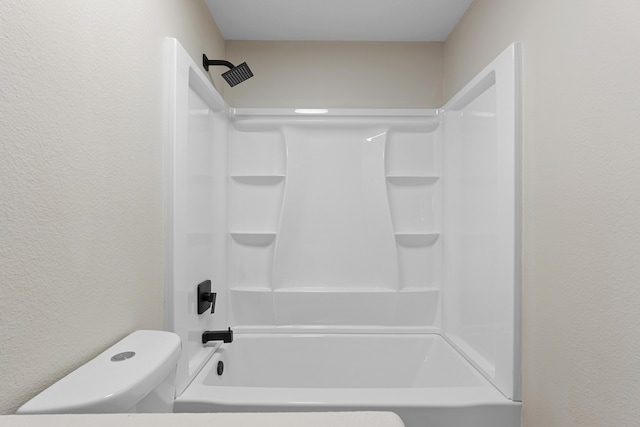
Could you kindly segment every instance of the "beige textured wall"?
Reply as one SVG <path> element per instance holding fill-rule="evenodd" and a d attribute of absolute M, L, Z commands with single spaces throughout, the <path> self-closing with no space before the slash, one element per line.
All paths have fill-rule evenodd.
<path fill-rule="evenodd" d="M 640 419 L 640 152 L 640 57 L 637 46 L 640 39 L 640 2 L 629 0 L 610 2 L 595 0 L 476 0 L 445 44 L 446 99 L 512 41 L 523 41 L 524 153 L 524 362 L 523 427 L 612 426 L 637 426 Z"/>
<path fill-rule="evenodd" d="M 224 95 L 230 105 L 237 107 L 261 107 L 302 108 L 306 107 L 345 108 L 353 107 L 372 108 L 437 108 L 442 106 L 442 65 L 443 43 L 365 42 L 328 42 L 226 41 L 227 59 L 236 65 L 246 61 L 254 73 L 254 77 L 233 88 L 228 88 Z"/>
<path fill-rule="evenodd" d="M 203 1 L 199 0 L 3 0 L 0 6 L 0 181 L 0 413 L 9 413 L 44 388 L 134 329 L 163 327 L 164 270 L 163 105 L 163 39 L 167 36 L 177 37 L 196 59 L 205 51 L 212 56 L 224 56 L 224 43 Z"/>

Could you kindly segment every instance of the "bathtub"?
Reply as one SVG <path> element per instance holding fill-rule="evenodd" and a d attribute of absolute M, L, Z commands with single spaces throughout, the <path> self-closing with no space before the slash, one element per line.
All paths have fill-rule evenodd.
<path fill-rule="evenodd" d="M 520 404 L 506 398 L 438 334 L 248 334 L 236 333 L 232 343 L 222 345 L 175 402 L 174 412 L 289 412 L 312 411 L 391 411 L 397 413 L 408 427 L 516 427 L 520 425 Z M 222 374 L 218 374 L 219 361 L 224 367 Z"/>

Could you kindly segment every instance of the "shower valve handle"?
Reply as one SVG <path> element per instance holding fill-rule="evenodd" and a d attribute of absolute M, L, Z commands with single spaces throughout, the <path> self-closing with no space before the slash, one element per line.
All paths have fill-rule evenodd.
<path fill-rule="evenodd" d="M 211 304 L 211 314 L 213 314 L 214 313 L 216 300 L 217 294 L 215 293 L 206 293 L 202 295 L 204 301 L 205 301 Z"/>
<path fill-rule="evenodd" d="M 198 314 L 202 314 L 206 311 L 211 307 L 211 313 L 214 313 L 217 294 L 215 292 L 211 292 L 211 280 L 207 280 L 197 285 L 197 310 Z"/>

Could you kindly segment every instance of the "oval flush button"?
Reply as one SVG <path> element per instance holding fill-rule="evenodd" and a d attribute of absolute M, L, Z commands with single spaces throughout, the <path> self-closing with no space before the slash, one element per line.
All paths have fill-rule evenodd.
<path fill-rule="evenodd" d="M 135 352 L 131 351 L 127 351 L 129 352 L 125 352 L 119 353 L 111 357 L 111 361 L 115 362 L 119 361 L 123 361 L 131 358 L 135 356 Z"/>

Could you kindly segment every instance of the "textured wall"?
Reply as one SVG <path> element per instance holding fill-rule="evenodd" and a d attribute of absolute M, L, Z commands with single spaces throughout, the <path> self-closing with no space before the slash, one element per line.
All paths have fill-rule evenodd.
<path fill-rule="evenodd" d="M 0 1 L 0 89 L 0 413 L 12 412 L 23 402 L 136 328 L 163 328 L 164 267 L 163 106 L 163 38 L 176 36 L 196 59 L 205 51 L 213 57 L 224 56 L 224 43 L 203 0 L 60 0 Z"/>
<path fill-rule="evenodd" d="M 371 42 L 324 42 L 226 41 L 227 59 L 235 64 L 247 61 L 255 76 L 242 84 L 227 90 L 224 96 L 233 107 L 268 107 L 299 108 L 310 107 L 339 108 L 359 107 L 364 108 L 438 108 L 442 106 L 442 65 L 443 43 Z"/>
<path fill-rule="evenodd" d="M 445 44 L 446 99 L 511 42 L 522 41 L 524 54 L 524 352 L 523 427 L 586 426 L 636 426 L 640 417 L 640 285 L 640 119 L 640 57 L 638 53 L 640 2 L 629 0 L 610 2 L 594 0 L 475 0 Z"/>

